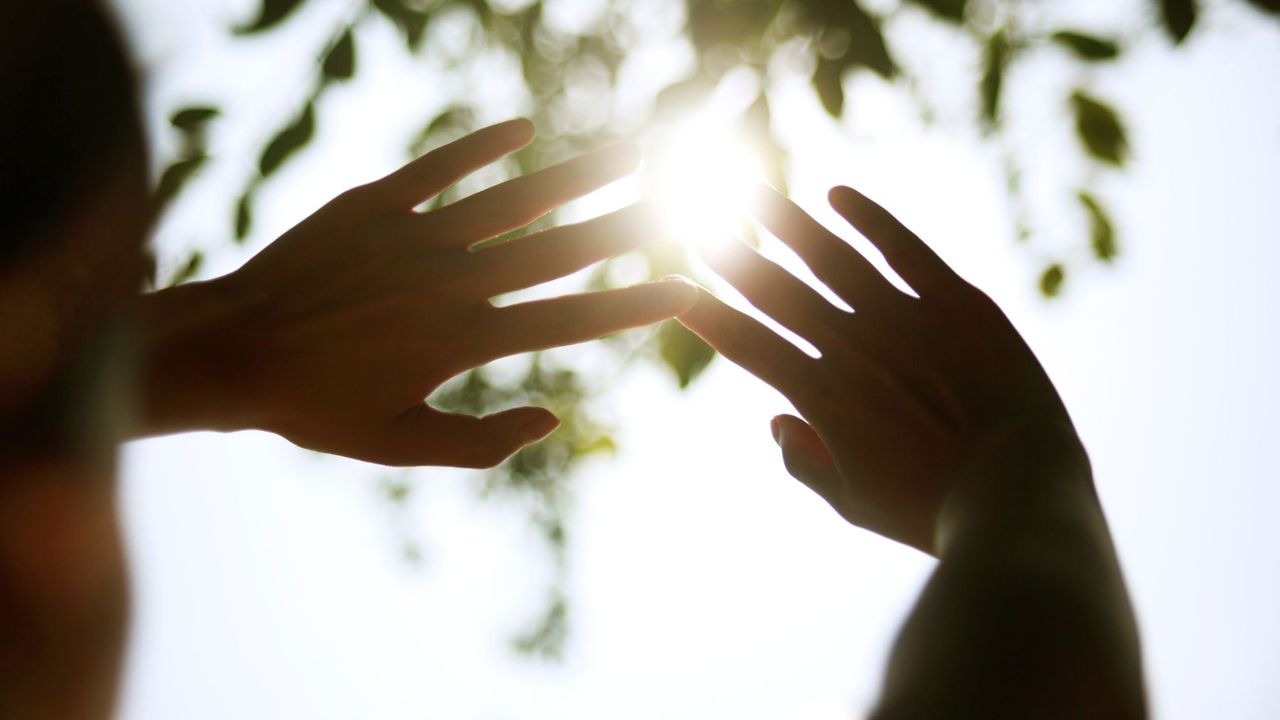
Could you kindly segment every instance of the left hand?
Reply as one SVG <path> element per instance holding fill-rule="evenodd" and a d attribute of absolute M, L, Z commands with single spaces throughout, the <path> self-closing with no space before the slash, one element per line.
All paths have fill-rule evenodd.
<path fill-rule="evenodd" d="M 521 119 L 491 126 L 432 152 L 380 180 L 342 193 L 229 276 L 156 293 L 151 314 L 154 337 L 144 380 L 147 431 L 256 428 L 275 432 L 303 447 L 389 465 L 493 466 L 523 446 L 549 434 L 559 422 L 548 410 L 525 406 L 481 418 L 442 412 L 427 405 L 424 398 L 451 376 L 504 356 L 583 341 L 674 316 L 697 300 L 694 288 L 677 280 L 494 308 L 489 298 L 557 278 L 657 238 L 646 207 L 638 204 L 579 224 L 558 227 L 477 251 L 473 245 L 528 224 L 562 204 L 634 171 L 640 157 L 631 145 L 609 147 L 508 182 L 424 214 L 412 209 L 468 174 L 529 143 L 533 125 Z"/>

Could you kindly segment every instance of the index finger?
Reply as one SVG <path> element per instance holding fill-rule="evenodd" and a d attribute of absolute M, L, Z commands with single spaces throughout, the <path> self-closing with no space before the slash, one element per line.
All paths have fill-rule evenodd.
<path fill-rule="evenodd" d="M 858 191 L 846 186 L 838 186 L 830 189 L 828 198 L 831 206 L 878 249 L 895 272 L 920 294 L 940 292 L 964 282 L 928 245 L 890 213 Z"/>

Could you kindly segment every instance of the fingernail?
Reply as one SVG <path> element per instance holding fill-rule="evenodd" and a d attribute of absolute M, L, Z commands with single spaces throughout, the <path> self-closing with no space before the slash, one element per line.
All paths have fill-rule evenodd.
<path fill-rule="evenodd" d="M 781 420 L 779 417 L 775 417 L 771 420 L 770 425 L 771 433 L 775 443 L 781 444 Z"/>
<path fill-rule="evenodd" d="M 559 426 L 560 420 L 554 415 L 550 413 L 544 413 L 533 418 L 521 427 L 521 435 L 527 439 L 534 440 L 544 437 L 549 434 Z"/>
<path fill-rule="evenodd" d="M 678 301 L 682 306 L 681 312 L 690 308 L 697 302 L 699 295 L 699 287 L 688 279 L 678 275 L 668 275 L 656 283 L 669 288 L 673 295 L 673 299 Z"/>

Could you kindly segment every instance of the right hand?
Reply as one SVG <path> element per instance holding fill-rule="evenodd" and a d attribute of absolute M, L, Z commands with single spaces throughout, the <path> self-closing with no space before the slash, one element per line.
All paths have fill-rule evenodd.
<path fill-rule="evenodd" d="M 758 220 L 799 255 L 822 282 L 855 310 L 852 314 L 831 304 L 811 288 L 743 244 L 703 254 L 705 261 L 760 309 L 814 345 L 822 355 L 816 360 L 752 319 L 702 291 L 697 303 L 678 319 L 730 359 L 783 392 L 805 419 L 783 414 L 773 419 L 772 430 L 789 472 L 828 501 L 849 522 L 936 555 L 939 512 L 974 460 L 1013 444 L 1043 448 L 1053 454 L 1036 461 L 1082 463 L 1087 477 L 1087 461 L 1060 398 L 1036 358 L 994 301 L 956 275 L 926 244 L 877 204 L 850 188 L 836 187 L 829 194 L 830 205 L 873 243 L 918 297 L 899 291 L 855 250 L 772 189 L 762 188 L 757 204 Z"/>

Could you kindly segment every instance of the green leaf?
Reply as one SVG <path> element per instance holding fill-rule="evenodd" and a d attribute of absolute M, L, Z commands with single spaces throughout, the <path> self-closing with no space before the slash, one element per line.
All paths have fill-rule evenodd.
<path fill-rule="evenodd" d="M 259 162 L 259 172 L 265 178 L 277 171 L 286 160 L 306 145 L 313 137 L 315 124 L 313 103 L 309 101 L 305 106 L 301 114 L 273 137 L 261 155 Z"/>
<path fill-rule="evenodd" d="M 252 199 L 253 189 L 247 189 L 237 202 L 234 221 L 235 239 L 237 243 L 242 243 L 247 237 L 252 225 Z"/>
<path fill-rule="evenodd" d="M 452 105 L 432 118 L 409 144 L 409 149 L 411 156 L 416 157 L 421 155 L 431 148 L 441 136 L 448 136 L 457 132 L 463 132 L 471 130 L 475 123 L 475 115 L 472 107 L 459 105 Z"/>
<path fill-rule="evenodd" d="M 675 374 L 680 387 L 685 388 L 706 368 L 715 355 L 715 351 L 699 337 L 673 319 L 662 324 L 658 333 L 658 347 L 661 358 Z"/>
<path fill-rule="evenodd" d="M 174 112 L 171 116 L 169 121 L 172 126 L 188 134 L 193 134 L 202 130 L 207 123 L 221 114 L 220 108 L 210 106 L 190 106 Z"/>
<path fill-rule="evenodd" d="M 910 0 L 915 4 L 924 7 L 943 19 L 958 24 L 964 21 L 967 0 Z"/>
<path fill-rule="evenodd" d="M 1010 47 L 1006 31 L 1002 29 L 990 35 L 985 45 L 983 56 L 983 72 L 980 83 L 981 118 L 985 126 L 990 129 L 999 125 L 1000 102 L 1004 75 L 1008 62 Z"/>
<path fill-rule="evenodd" d="M 878 20 L 869 15 L 855 2 L 847 1 L 850 9 L 847 22 L 850 35 L 850 46 L 846 57 L 861 65 L 869 68 L 885 79 L 893 79 L 898 74 L 898 66 L 892 57 L 880 28 Z"/>
<path fill-rule="evenodd" d="M 270 29 L 284 20 L 302 4 L 303 0 L 263 0 L 257 19 L 250 23 L 233 28 L 233 32 L 238 35 L 258 33 Z"/>
<path fill-rule="evenodd" d="M 1114 41 L 1074 31 L 1059 31 L 1052 36 L 1052 40 L 1074 52 L 1079 58 L 1089 61 L 1104 61 L 1116 58 L 1120 52 L 1118 44 Z"/>
<path fill-rule="evenodd" d="M 166 287 L 171 287 L 186 282 L 194 277 L 199 271 L 203 264 L 205 258 L 203 252 L 199 250 L 193 250 L 189 255 L 187 259 L 169 278 Z"/>
<path fill-rule="evenodd" d="M 1062 285 L 1065 279 L 1065 268 L 1059 263 L 1053 263 L 1046 268 L 1042 273 L 1039 282 L 1039 287 L 1040 291 L 1045 297 L 1050 298 L 1055 297 L 1060 294 Z"/>
<path fill-rule="evenodd" d="M 513 639 L 513 647 L 520 654 L 555 660 L 562 656 L 568 633 L 567 609 L 564 599 L 556 597 L 550 604 L 546 612 L 534 627 Z"/>
<path fill-rule="evenodd" d="M 815 32 L 840 29 L 848 33 L 848 45 L 843 54 L 835 59 L 844 61 L 844 67 L 860 66 L 869 68 L 885 79 L 895 78 L 899 71 L 880 28 L 879 19 L 866 12 L 856 0 L 802 0 L 809 21 Z"/>
<path fill-rule="evenodd" d="M 782 4 L 776 0 L 686 0 L 688 36 L 698 51 L 699 56 L 705 56 L 706 52 L 721 45 L 730 47 L 741 52 L 749 52 L 758 47 Z"/>
<path fill-rule="evenodd" d="M 1099 160 L 1117 166 L 1122 166 L 1128 154 L 1127 134 L 1116 111 L 1108 105 L 1090 96 L 1081 90 L 1076 90 L 1070 98 L 1075 116 L 1077 133 L 1088 154 Z"/>
<path fill-rule="evenodd" d="M 353 33 L 351 27 L 347 27 L 338 41 L 330 50 L 323 62 L 322 69 L 324 75 L 328 80 L 342 81 L 350 79 L 354 75 L 355 65 L 355 54 Z"/>
<path fill-rule="evenodd" d="M 1187 36 L 1195 23 L 1198 13 L 1197 0 L 1161 0 L 1161 9 L 1162 19 L 1166 30 L 1175 44 L 1181 43 Z"/>
<path fill-rule="evenodd" d="M 772 113 L 766 92 L 760 92 L 756 99 L 743 115 L 742 124 L 743 132 L 751 147 L 759 154 L 765 178 L 769 184 L 785 194 L 786 190 L 786 153 L 774 138 L 772 130 Z"/>
<path fill-rule="evenodd" d="M 1089 217 L 1091 247 L 1095 256 L 1102 262 L 1111 262 L 1118 253 L 1113 225 L 1107 212 L 1095 197 L 1087 191 L 1082 190 L 1077 193 L 1078 199 L 1086 211 Z"/>
<path fill-rule="evenodd" d="M 424 37 L 429 18 L 428 13 L 408 6 L 401 0 L 372 0 L 372 6 L 395 24 L 404 37 L 407 48 L 412 52 L 416 52 L 419 48 Z"/>
<path fill-rule="evenodd" d="M 187 183 L 205 163 L 208 159 L 207 155 L 202 154 L 175 162 L 164 170 L 157 185 L 153 198 L 154 205 L 157 210 L 162 210 L 176 197 Z"/>
<path fill-rule="evenodd" d="M 845 98 L 843 83 L 844 64 L 840 61 L 818 56 L 811 82 L 825 110 L 833 117 L 838 119 L 842 115 Z"/>
<path fill-rule="evenodd" d="M 1280 14 L 1280 0 L 1248 0 L 1253 6 L 1262 11 L 1274 14 Z"/>

